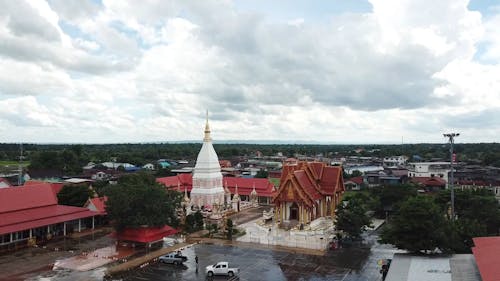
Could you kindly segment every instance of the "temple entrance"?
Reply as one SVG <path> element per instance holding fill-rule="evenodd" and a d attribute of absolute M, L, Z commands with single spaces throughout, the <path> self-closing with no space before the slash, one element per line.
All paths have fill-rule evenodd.
<path fill-rule="evenodd" d="M 298 209 L 299 209 L 297 204 L 295 201 L 290 207 L 290 215 L 289 220 L 296 220 L 300 219 L 298 217 L 298 212 L 299 214 Z"/>

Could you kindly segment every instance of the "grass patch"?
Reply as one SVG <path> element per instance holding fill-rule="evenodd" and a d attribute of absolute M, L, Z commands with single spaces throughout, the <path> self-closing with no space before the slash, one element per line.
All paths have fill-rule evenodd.
<path fill-rule="evenodd" d="M 0 167 L 2 166 L 7 167 L 17 166 L 16 167 L 19 165 L 19 162 L 15 161 L 0 161 Z M 29 162 L 23 161 L 22 164 L 23 167 L 25 167 L 29 165 L 31 163 Z"/>

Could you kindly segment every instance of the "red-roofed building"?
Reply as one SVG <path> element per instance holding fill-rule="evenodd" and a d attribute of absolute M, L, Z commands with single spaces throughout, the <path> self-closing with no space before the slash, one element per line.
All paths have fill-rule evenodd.
<path fill-rule="evenodd" d="M 346 190 L 360 190 L 363 183 L 364 183 L 363 176 L 357 176 L 359 177 L 354 177 L 346 180 L 345 183 Z"/>
<path fill-rule="evenodd" d="M 500 235 L 495 237 L 479 237 L 473 238 L 473 240 L 475 247 L 472 248 L 472 251 L 481 276 L 482 281 L 500 281 L 500 262 L 498 258 L 500 253 Z"/>
<path fill-rule="evenodd" d="M 271 204 L 272 195 L 274 190 L 274 186 L 268 179 L 260 178 L 225 177 L 223 177 L 223 186 L 229 190 L 233 196 L 236 192 L 236 185 L 238 188 L 238 194 L 243 201 L 249 201 L 251 192 L 253 191 L 254 187 L 257 193 L 258 201 L 263 204 Z M 186 188 L 188 193 L 190 193 L 192 189 L 192 174 L 177 174 L 179 175 L 169 177 L 157 178 L 157 182 L 164 184 L 169 189 L 176 190 L 184 193 Z M 225 202 L 229 204 L 231 202 Z"/>
<path fill-rule="evenodd" d="M 166 225 L 162 227 L 147 227 L 131 228 L 127 228 L 122 231 L 113 233 L 113 237 L 114 235 L 118 241 L 123 241 L 144 243 L 148 243 L 148 244 L 160 241 L 167 236 L 173 235 L 179 232 L 178 230 Z"/>
<path fill-rule="evenodd" d="M 412 182 L 418 185 L 426 191 L 430 192 L 434 192 L 438 191 L 443 190 L 446 188 L 446 182 L 443 178 L 439 177 L 414 177 L 410 178 L 410 182 Z"/>
<path fill-rule="evenodd" d="M 106 208 L 106 204 L 105 204 L 108 198 L 106 197 L 108 196 L 102 196 L 104 197 L 89 198 L 88 200 L 83 207 L 95 212 L 97 212 L 102 215 L 107 215 Z"/>
<path fill-rule="evenodd" d="M 294 165 L 284 165 L 279 189 L 274 193 L 272 201 L 276 206 L 275 216 L 280 222 L 285 223 L 292 221 L 297 221 L 302 224 L 306 224 L 320 217 L 334 217 L 336 205 L 340 202 L 341 195 L 345 190 L 343 179 L 342 170 L 341 166 L 328 166 L 324 163 L 320 162 L 299 162 Z"/>
<path fill-rule="evenodd" d="M 66 235 L 75 231 L 79 232 L 85 229 L 94 227 L 94 216 L 99 214 L 84 208 L 69 206 L 58 205 L 56 196 L 50 183 L 32 183 L 25 186 L 19 187 L 4 188 L 0 189 L 0 245 L 1 249 L 8 249 L 13 248 L 19 245 L 26 245 L 28 240 L 38 243 L 56 236 Z"/>

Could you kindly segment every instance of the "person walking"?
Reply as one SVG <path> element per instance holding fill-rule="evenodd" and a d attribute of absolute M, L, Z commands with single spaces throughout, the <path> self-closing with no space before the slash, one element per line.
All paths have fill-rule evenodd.
<path fill-rule="evenodd" d="M 196 254 L 195 258 L 196 268 L 196 272 L 198 272 L 198 257 Z"/>

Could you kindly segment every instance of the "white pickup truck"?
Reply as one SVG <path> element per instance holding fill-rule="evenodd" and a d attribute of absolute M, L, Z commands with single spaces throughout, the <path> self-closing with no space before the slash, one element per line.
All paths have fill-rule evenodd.
<path fill-rule="evenodd" d="M 239 273 L 239 269 L 237 268 L 230 268 L 228 262 L 219 262 L 215 264 L 207 266 L 206 269 L 206 275 L 210 277 L 216 275 L 226 275 L 230 277 L 237 275 Z"/>

